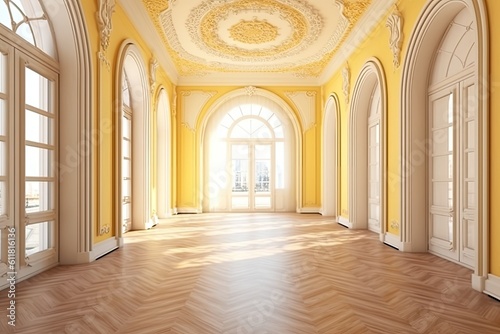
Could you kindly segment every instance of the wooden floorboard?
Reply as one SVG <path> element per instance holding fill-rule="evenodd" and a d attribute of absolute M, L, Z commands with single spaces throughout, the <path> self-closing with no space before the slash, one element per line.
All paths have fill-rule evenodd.
<path fill-rule="evenodd" d="M 15 330 L 7 324 L 5 313 L 8 303 L 7 290 L 0 291 L 0 333 L 46 334 L 51 333 L 175 333 L 179 334 L 318 333 L 464 333 L 477 334 L 500 333 L 500 302 L 471 289 L 471 270 L 432 255 L 403 253 L 381 243 L 377 235 L 367 231 L 349 230 L 320 215 L 278 214 L 202 214 L 176 216 L 147 231 L 134 231 L 126 234 L 124 247 L 90 264 L 74 266 L 59 266 L 18 284 L 16 294 L 17 318 Z"/>

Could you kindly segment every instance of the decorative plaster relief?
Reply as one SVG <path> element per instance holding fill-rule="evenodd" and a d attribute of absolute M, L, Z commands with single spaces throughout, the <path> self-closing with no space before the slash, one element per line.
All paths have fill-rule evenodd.
<path fill-rule="evenodd" d="M 315 117 L 316 111 L 316 91 L 294 91 L 285 93 L 290 99 L 296 108 L 299 112 L 304 131 L 308 130 L 315 125 L 316 121 Z"/>
<path fill-rule="evenodd" d="M 347 63 L 346 65 L 342 70 L 343 82 L 343 91 L 345 99 L 346 104 L 349 104 L 349 99 L 350 79 L 350 69 Z"/>
<path fill-rule="evenodd" d="M 400 56 L 402 43 L 403 39 L 402 26 L 402 16 L 396 6 L 393 12 L 388 18 L 386 25 L 389 28 L 390 32 L 389 46 L 393 54 L 393 63 L 396 69 L 400 66 Z"/>
<path fill-rule="evenodd" d="M 182 124 L 188 128 L 192 131 L 195 131 L 196 127 L 196 123 L 199 116 L 204 106 L 208 101 L 212 97 L 218 92 L 214 91 L 209 91 L 194 90 L 190 91 L 181 91 L 182 105 Z"/>
<path fill-rule="evenodd" d="M 150 83 L 151 93 L 153 93 L 156 87 L 156 73 L 157 69 L 159 66 L 158 62 L 156 58 L 152 58 L 150 61 Z"/>
<path fill-rule="evenodd" d="M 256 87 L 252 86 L 247 86 L 246 88 L 245 86 L 245 91 L 248 96 L 252 96 L 255 95 L 256 91 Z"/>
<path fill-rule="evenodd" d="M 109 40 L 112 29 L 112 15 L 114 11 L 115 4 L 115 0 L 99 0 L 99 10 L 97 13 L 97 19 L 100 33 L 101 45 L 102 49 L 105 51 L 109 45 Z"/>

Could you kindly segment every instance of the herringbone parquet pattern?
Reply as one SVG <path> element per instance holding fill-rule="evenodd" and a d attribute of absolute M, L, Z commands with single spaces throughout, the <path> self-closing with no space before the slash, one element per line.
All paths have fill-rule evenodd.
<path fill-rule="evenodd" d="M 500 333 L 500 303 L 470 288 L 470 270 L 429 254 L 410 254 L 400 252 L 380 243 L 377 235 L 366 231 L 348 230 L 319 215 L 275 214 L 239 214 L 229 215 L 180 215 L 162 222 L 152 230 L 127 233 L 124 247 L 90 264 L 77 266 L 60 266 L 18 284 L 16 297 L 17 313 L 16 333 L 28 334 L 69 333 L 177 333 L 181 334 L 316 333 Z M 4 315 L 8 301 L 5 290 L 0 293 L 0 313 Z M 0 333 L 13 332 L 2 315 L 0 322 Z"/>

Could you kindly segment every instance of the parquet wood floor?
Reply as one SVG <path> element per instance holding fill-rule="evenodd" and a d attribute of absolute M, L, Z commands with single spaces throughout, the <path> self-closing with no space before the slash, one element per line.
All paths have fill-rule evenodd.
<path fill-rule="evenodd" d="M 320 215 L 276 214 L 204 214 L 200 215 L 180 215 L 164 221 L 151 230 L 130 232 L 126 235 L 125 246 L 90 264 L 57 267 L 18 284 L 16 297 L 17 317 L 15 332 L 7 324 L 5 314 L 8 301 L 5 290 L 0 292 L 0 333 L 42 334 L 55 333 L 141 333 L 217 334 L 360 333 L 500 333 L 500 302 L 470 288 L 470 270 L 430 254 L 412 254 L 399 252 L 379 242 L 377 235 L 367 231 L 349 230 Z"/>

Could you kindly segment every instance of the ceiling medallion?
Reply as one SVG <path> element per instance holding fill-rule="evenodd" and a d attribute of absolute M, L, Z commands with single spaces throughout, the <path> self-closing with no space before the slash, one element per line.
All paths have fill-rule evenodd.
<path fill-rule="evenodd" d="M 251 61 L 257 60 L 262 61 L 271 61 L 296 54 L 310 46 L 321 32 L 324 25 L 323 20 L 318 10 L 306 2 L 291 0 L 238 0 L 229 2 L 206 1 L 192 10 L 187 21 L 190 22 L 186 26 L 193 41 L 198 47 L 208 53 L 218 57 L 232 60 L 236 58 Z M 263 22 L 262 16 L 272 19 L 276 25 L 281 24 L 291 31 L 279 43 L 266 46 L 247 48 L 235 45 L 222 37 L 219 28 L 222 22 L 233 17 L 244 17 L 250 14 Z M 276 38 L 270 41 L 276 41 Z"/>
<path fill-rule="evenodd" d="M 262 44 L 268 42 L 274 41 L 278 35 L 278 27 L 267 22 L 267 20 L 260 20 L 255 16 L 254 19 L 249 21 L 243 19 L 228 29 L 230 34 L 230 37 L 235 40 L 247 44 Z"/>

